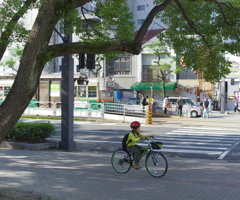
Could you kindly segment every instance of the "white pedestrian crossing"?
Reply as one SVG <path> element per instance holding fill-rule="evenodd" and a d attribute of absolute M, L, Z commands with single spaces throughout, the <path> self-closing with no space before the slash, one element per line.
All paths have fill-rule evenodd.
<path fill-rule="evenodd" d="M 209 155 L 214 154 L 218 156 L 218 159 L 223 159 L 227 154 L 232 149 L 239 144 L 240 135 L 240 131 L 236 130 L 232 130 L 214 129 L 202 128 L 186 127 L 184 128 L 179 128 L 167 133 L 162 136 L 157 138 L 164 143 L 162 150 L 162 152 L 191 153 L 198 154 L 207 154 Z"/>

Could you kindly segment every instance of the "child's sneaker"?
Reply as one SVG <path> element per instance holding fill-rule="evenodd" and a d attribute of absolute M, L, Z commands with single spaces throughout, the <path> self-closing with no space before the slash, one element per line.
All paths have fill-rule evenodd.
<path fill-rule="evenodd" d="M 133 165 L 132 167 L 137 170 L 139 170 L 141 167 L 137 165 Z"/>

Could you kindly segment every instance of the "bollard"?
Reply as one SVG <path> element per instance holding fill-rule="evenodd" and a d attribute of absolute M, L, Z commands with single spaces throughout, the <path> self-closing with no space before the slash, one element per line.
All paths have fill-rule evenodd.
<path fill-rule="evenodd" d="M 152 104 L 149 103 L 148 106 L 148 110 L 146 112 L 146 124 L 152 124 Z"/>

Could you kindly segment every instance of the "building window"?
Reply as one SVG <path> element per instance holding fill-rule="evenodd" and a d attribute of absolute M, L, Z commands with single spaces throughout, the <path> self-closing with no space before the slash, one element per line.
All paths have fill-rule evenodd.
<path fill-rule="evenodd" d="M 185 66 L 183 71 L 182 71 L 177 75 L 178 79 L 197 79 L 198 75 L 193 72 L 193 70 L 189 69 L 186 67 Z"/>
<path fill-rule="evenodd" d="M 148 82 L 159 81 L 159 80 L 156 73 L 154 73 L 156 71 L 154 69 L 154 72 L 153 71 L 151 68 L 150 70 L 150 65 L 143 65 L 142 80 L 144 82 Z"/>
<path fill-rule="evenodd" d="M 7 86 L 3 87 L 0 87 L 0 97 L 6 97 L 10 91 L 11 88 Z"/>
<path fill-rule="evenodd" d="M 153 69 L 150 69 L 150 65 L 143 65 L 142 80 L 144 82 L 159 82 L 160 80 L 159 76 L 160 74 L 159 68 L 157 67 Z M 165 80 L 169 81 L 170 79 L 170 74 L 168 74 L 165 78 Z M 168 71 L 165 72 L 168 73 Z"/>
<path fill-rule="evenodd" d="M 145 5 L 141 5 L 137 6 L 137 11 L 140 11 L 145 10 Z"/>
<path fill-rule="evenodd" d="M 142 25 L 144 21 L 144 19 L 138 19 L 137 21 L 137 25 Z"/>
<path fill-rule="evenodd" d="M 91 97 L 97 97 L 97 86 L 88 86 L 88 95 L 89 99 Z"/>
<path fill-rule="evenodd" d="M 131 74 L 131 69 L 130 60 L 131 62 L 130 56 L 120 56 L 112 60 L 107 62 L 107 73 L 106 71 L 107 76 L 116 75 L 127 75 Z"/>

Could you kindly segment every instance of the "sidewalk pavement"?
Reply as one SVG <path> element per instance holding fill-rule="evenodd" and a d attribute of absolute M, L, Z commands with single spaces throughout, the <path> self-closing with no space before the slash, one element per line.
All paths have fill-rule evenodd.
<path fill-rule="evenodd" d="M 169 165 L 168 171 L 164 177 L 158 178 L 151 177 L 147 172 L 144 166 L 144 160 L 141 161 L 142 169 L 138 170 L 131 169 L 127 174 L 119 174 L 114 171 L 110 163 L 111 153 L 97 153 L 81 151 L 71 152 L 56 150 L 23 150 L 1 149 L 0 158 L 0 200 L 35 200 L 39 199 L 50 200 L 120 200 L 133 200 L 137 199 L 142 200 L 151 199 L 174 200 L 240 200 L 240 166 L 239 162 L 229 162 L 222 160 L 188 159 L 171 158 L 167 157 Z"/>
<path fill-rule="evenodd" d="M 137 199 L 142 200 L 150 199 L 173 200 L 240 200 L 240 160 L 213 160 L 207 159 L 177 158 L 167 157 L 169 165 L 168 171 L 164 177 L 158 178 L 151 177 L 147 172 L 144 166 L 144 159 L 140 164 L 143 169 L 137 170 L 132 169 L 126 174 L 119 174 L 114 171 L 111 165 L 111 153 L 101 153 L 89 152 L 87 148 L 72 152 L 54 149 L 42 150 L 17 150 L 0 148 L 0 200 L 87 200 L 133 200 Z M 194 118 L 180 118 L 176 116 L 154 117 L 154 123 L 169 126 L 195 126 L 218 128 L 235 129 L 239 127 L 240 114 L 231 113 L 227 115 L 218 113 L 212 113 L 210 119 Z"/>
<path fill-rule="evenodd" d="M 170 126 L 191 127 L 207 128 L 222 129 L 226 129 L 239 130 L 240 124 L 239 126 L 240 118 L 240 114 L 239 112 L 235 113 L 232 111 L 228 111 L 228 114 L 221 114 L 220 111 L 212 111 L 209 118 L 204 118 L 200 117 L 194 118 L 190 118 L 174 116 L 172 115 L 154 114 L 152 120 L 153 124 L 163 125 Z"/>

